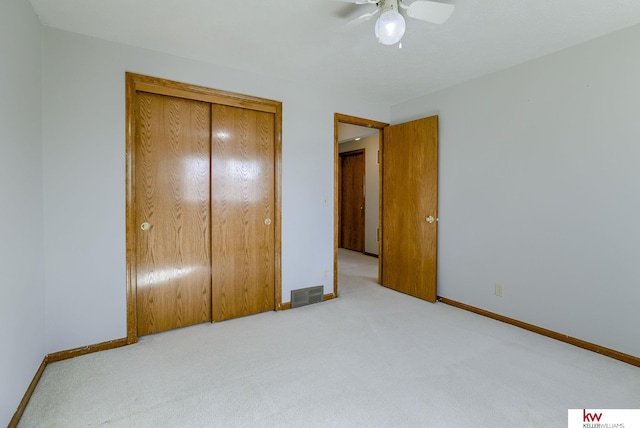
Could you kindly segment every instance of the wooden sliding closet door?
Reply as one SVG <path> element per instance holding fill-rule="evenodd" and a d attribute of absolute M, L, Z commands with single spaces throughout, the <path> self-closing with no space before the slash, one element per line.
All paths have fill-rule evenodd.
<path fill-rule="evenodd" d="M 212 284 L 213 320 L 218 321 L 266 311 L 274 309 L 274 261 L 275 253 L 274 214 L 275 209 L 274 180 L 274 155 L 275 115 L 271 113 L 214 104 L 212 108 L 212 143 L 211 188 L 212 228 Z"/>
<path fill-rule="evenodd" d="M 275 101 L 131 73 L 127 73 L 127 107 L 126 111 L 127 159 L 126 241 L 127 245 L 127 341 L 133 344 L 139 336 L 204 322 L 219 321 L 281 308 L 280 236 L 280 194 L 282 103 Z"/>
<path fill-rule="evenodd" d="M 211 320 L 210 185 L 210 129 L 211 107 L 208 103 L 140 92 L 136 98 L 135 189 L 137 313 L 137 335 L 143 335 L 186 326 Z"/>

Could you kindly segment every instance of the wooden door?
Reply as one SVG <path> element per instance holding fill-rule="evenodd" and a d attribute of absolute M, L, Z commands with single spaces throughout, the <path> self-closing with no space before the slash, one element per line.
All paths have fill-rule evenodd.
<path fill-rule="evenodd" d="M 228 106 L 212 105 L 212 150 L 214 154 L 211 167 L 212 233 L 212 270 L 213 320 L 218 321 L 275 309 L 274 307 L 274 114 Z"/>
<path fill-rule="evenodd" d="M 140 92 L 136 97 L 135 194 L 136 253 L 137 335 L 143 335 L 209 321 L 211 317 L 211 279 L 209 174 L 210 164 L 210 104 L 202 102 Z"/>
<path fill-rule="evenodd" d="M 432 302 L 436 302 L 437 256 L 438 144 L 438 117 L 434 116 L 384 128 L 382 159 L 383 188 L 382 193 L 382 285 L 401 292 Z"/>
<path fill-rule="evenodd" d="M 364 237 L 365 233 L 365 156 L 363 150 L 340 153 L 340 208 L 340 233 L 339 237 L 340 247 L 364 253 L 365 247 Z"/>

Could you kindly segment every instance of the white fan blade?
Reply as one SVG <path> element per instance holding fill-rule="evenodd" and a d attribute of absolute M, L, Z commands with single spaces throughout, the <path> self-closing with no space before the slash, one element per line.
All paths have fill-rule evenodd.
<path fill-rule="evenodd" d="M 369 0 L 333 0 L 335 1 L 347 3 L 357 4 L 358 5 L 371 3 L 375 4 L 376 2 L 377 1 Z"/>
<path fill-rule="evenodd" d="M 455 8 L 454 5 L 435 2 L 424 0 L 417 0 L 406 7 L 408 16 L 436 24 L 442 24 L 447 21 L 452 14 Z"/>
<path fill-rule="evenodd" d="M 360 16 L 350 21 L 341 27 L 344 29 L 346 29 L 354 27 L 361 23 L 369 20 L 370 19 L 379 12 L 379 8 L 376 8 L 373 12 L 367 13 Z"/>

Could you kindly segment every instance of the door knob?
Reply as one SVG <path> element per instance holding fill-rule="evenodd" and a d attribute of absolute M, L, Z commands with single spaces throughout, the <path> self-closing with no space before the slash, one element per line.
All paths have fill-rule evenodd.
<path fill-rule="evenodd" d="M 149 230 L 151 226 L 150 223 L 146 222 L 143 222 L 140 227 L 141 227 L 142 230 L 145 231 Z"/>
<path fill-rule="evenodd" d="M 426 218 L 426 222 L 430 224 L 434 222 L 435 220 L 433 216 L 429 216 L 427 217 Z"/>
<path fill-rule="evenodd" d="M 266 218 L 268 219 L 265 219 L 264 223 L 266 224 L 264 225 L 270 225 L 272 221 L 270 218 Z"/>

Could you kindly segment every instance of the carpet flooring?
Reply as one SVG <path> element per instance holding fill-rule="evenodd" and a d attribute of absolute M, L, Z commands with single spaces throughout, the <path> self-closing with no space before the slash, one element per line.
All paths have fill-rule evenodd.
<path fill-rule="evenodd" d="M 567 427 L 567 408 L 640 408 L 640 372 L 639 368 L 552 339 L 442 304 L 431 304 L 376 285 L 377 259 L 341 249 L 339 257 L 339 299 L 276 313 L 271 312 L 223 322 L 199 325 L 139 338 L 139 343 L 51 364 L 45 370 L 18 427 L 486 427 Z"/>

